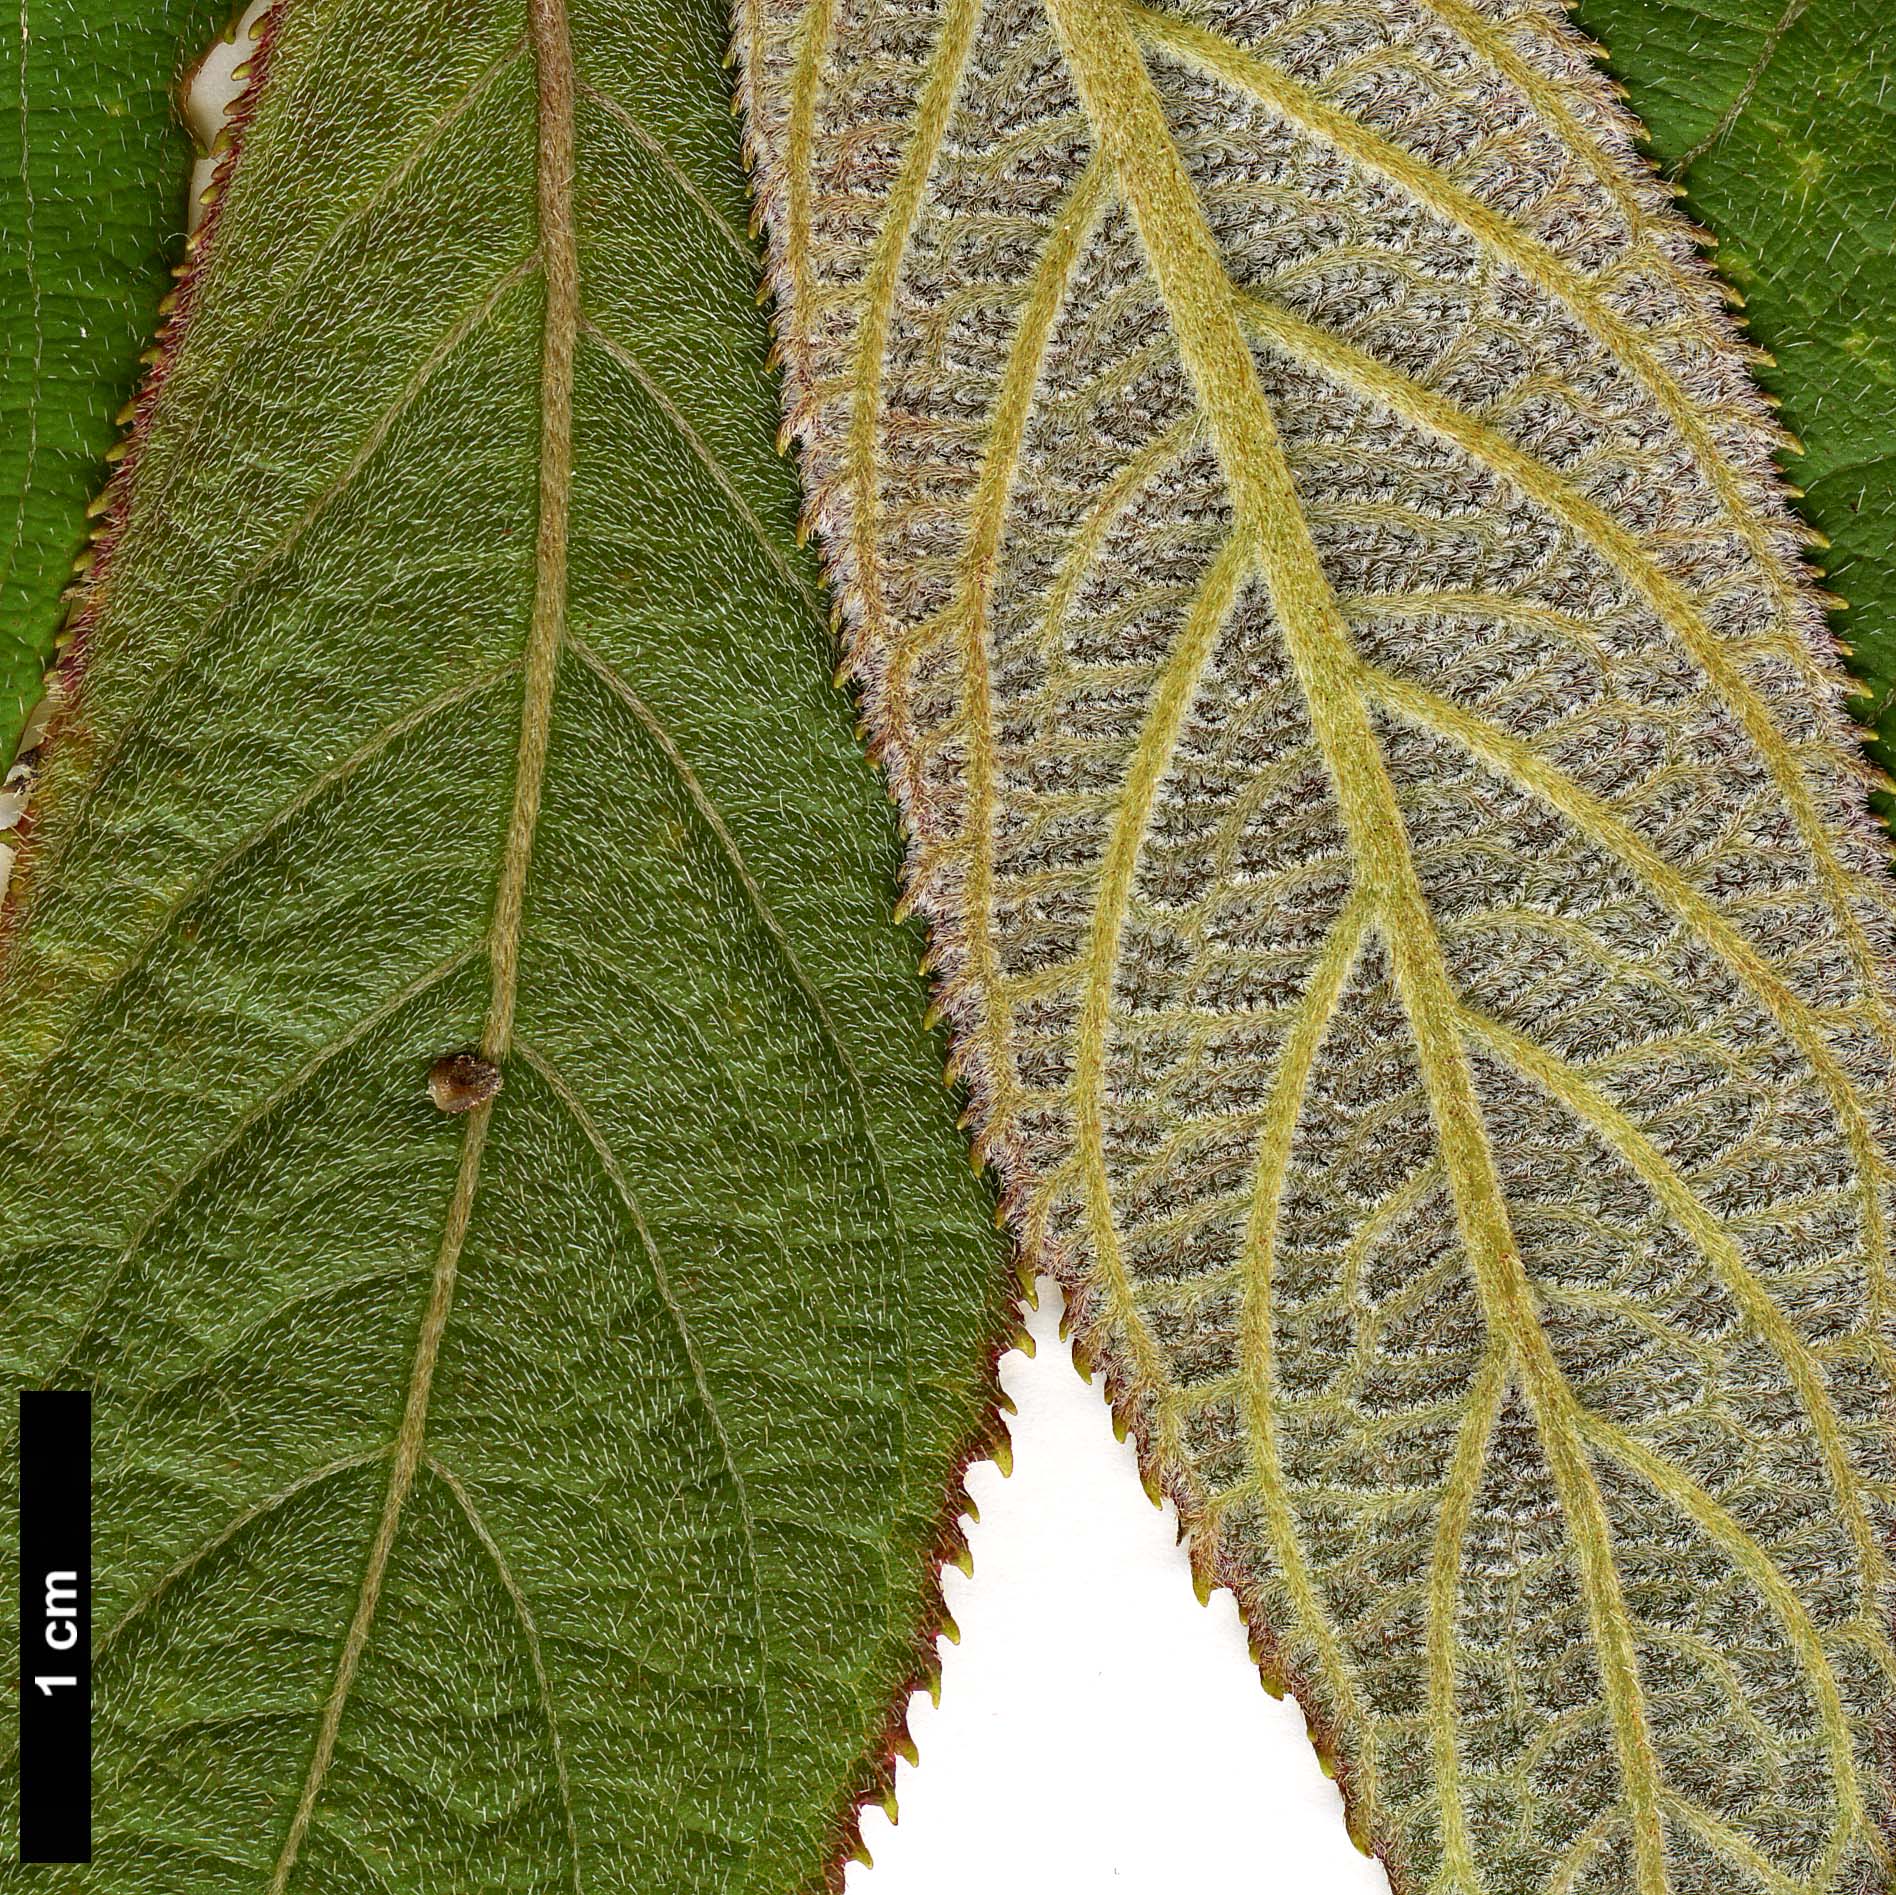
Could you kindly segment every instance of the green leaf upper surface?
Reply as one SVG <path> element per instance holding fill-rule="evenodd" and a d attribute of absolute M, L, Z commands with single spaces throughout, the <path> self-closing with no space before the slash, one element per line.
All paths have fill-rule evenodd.
<path fill-rule="evenodd" d="M 173 237 L 182 229 L 188 147 L 171 102 L 174 83 L 226 14 L 218 0 L 32 0 L 9 35 L 7 143 L 0 165 L 0 535 L 0 768 L 10 759 L 25 716 L 38 699 L 72 562 L 84 541 L 84 508 L 103 481 L 102 456 L 114 438 L 113 415 L 132 390 L 139 352 L 150 336 Z"/>
<path fill-rule="evenodd" d="M 1806 492 L 1801 510 L 1829 539 L 1828 582 L 1852 608 L 1839 624 L 1866 685 L 1882 763 L 1896 762 L 1896 90 L 1890 85 L 1889 10 L 1875 0 L 1721 0 L 1717 6 L 1650 0 L 1582 0 L 1579 22 L 1604 43 L 1652 136 L 1654 157 L 1687 188 L 1687 207 L 1718 235 L 1720 271 L 1744 294 L 1752 338 L 1778 358 L 1763 378 L 1782 402 L 1782 418 L 1808 450 L 1790 471 Z"/>
<path fill-rule="evenodd" d="M 97 1861 L 70 1885 L 108 1891 L 787 1890 L 820 1885 L 879 1772 L 931 1618 L 949 1488 L 991 1419 L 991 1350 L 1008 1274 L 922 1019 L 916 943 L 889 923 L 895 837 L 881 788 L 853 742 L 779 460 L 715 8 L 493 0 L 291 0 L 97 584 L 79 693 L 54 736 L 15 890 L 0 1025 L 0 1343 L 12 1380 L 95 1387 Z M 437 1111 L 423 1082 L 439 1054 L 475 1046 L 502 1069 L 499 1098 L 458 1118 Z"/>

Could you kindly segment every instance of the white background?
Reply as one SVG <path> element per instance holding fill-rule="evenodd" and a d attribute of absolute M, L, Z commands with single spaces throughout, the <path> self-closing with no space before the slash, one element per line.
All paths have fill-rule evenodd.
<path fill-rule="evenodd" d="M 1011 1422 L 1015 1467 L 1010 1479 L 988 1462 L 968 1477 L 981 1519 L 970 1531 L 974 1578 L 949 1569 L 944 1590 L 962 1642 L 945 1644 L 941 1707 L 918 1693 L 909 1715 L 921 1766 L 897 1765 L 898 1825 L 873 1807 L 864 1814 L 864 1838 L 876 1866 L 850 1868 L 847 1895 L 1179 1895 L 1389 1895 L 1385 1874 L 1347 1839 L 1339 1795 L 1319 1767 L 1293 1700 L 1273 1701 L 1260 1685 L 1230 1593 L 1199 1606 L 1171 1508 L 1155 1509 L 1139 1484 L 1131 1447 L 1117 1442 L 1099 1386 L 1082 1382 L 1057 1334 L 1060 1294 L 1043 1278 L 1040 1310 L 1029 1320 L 1038 1353 L 1004 1357 L 1001 1380 L 1021 1411 Z"/>

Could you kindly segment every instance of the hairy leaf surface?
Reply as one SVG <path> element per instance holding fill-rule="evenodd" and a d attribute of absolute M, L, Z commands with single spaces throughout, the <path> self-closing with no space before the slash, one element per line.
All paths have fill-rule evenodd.
<path fill-rule="evenodd" d="M 0 467 L 7 494 L 0 517 L 0 771 L 11 758 L 25 717 L 38 699 L 73 561 L 85 543 L 85 507 L 101 484 L 104 454 L 114 441 L 114 413 L 132 390 L 139 352 L 150 337 L 172 238 L 182 230 L 188 147 L 172 105 L 172 88 L 228 11 L 218 0 L 31 0 L 9 31 L 7 145 L 0 173 Z"/>
<path fill-rule="evenodd" d="M 98 1858 L 77 1886 L 106 1891 L 791 1891 L 836 1877 L 856 1799 L 885 1783 L 902 1696 L 932 1652 L 950 1487 L 988 1425 L 1006 1259 L 924 1029 L 916 944 L 890 926 L 894 823 L 838 697 L 775 424 L 716 9 L 506 0 L 291 0 L 121 486 L 12 902 L 0 1020 L 0 1331 L 9 1380 L 96 1389 Z"/>
<path fill-rule="evenodd" d="M 1771 458 L 1778 439 L 1687 230 L 1633 152 L 1632 127 L 1554 9 L 1509 1 L 747 0 L 738 38 L 809 509 L 840 587 L 875 738 L 909 814 L 911 896 L 930 917 L 980 1136 L 1032 1258 L 1058 1270 L 1154 1480 L 1178 1500 L 1204 1582 L 1228 1584 L 1340 1766 L 1357 1828 L 1405 1889 L 1520 1895 L 1810 1895 L 1882 1885 L 1890 1804 L 1879 1745 L 1889 1717 L 1890 895 L 1822 619 Z"/>
<path fill-rule="evenodd" d="M 1821 561 L 1851 610 L 1843 623 L 1886 767 L 1896 759 L 1896 92 L 1888 83 L 1888 17 L 1878 0 L 1743 0 L 1703 9 L 1697 0 L 1582 0 L 1578 20 L 1609 47 L 1614 72 L 1630 86 L 1666 176 L 1684 185 L 1688 207 L 1718 234 L 1720 271 L 1743 292 L 1752 338 L 1778 358 L 1763 378 L 1783 403 L 1780 417 L 1807 450 L 1791 470 L 1804 495 L 1799 509 L 1831 542 Z"/>

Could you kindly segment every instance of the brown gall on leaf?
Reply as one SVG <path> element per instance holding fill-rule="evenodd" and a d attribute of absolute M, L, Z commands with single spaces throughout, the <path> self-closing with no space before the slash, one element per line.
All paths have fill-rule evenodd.
<path fill-rule="evenodd" d="M 426 1084 L 430 1097 L 439 1111 L 450 1116 L 462 1115 L 490 1102 L 502 1090 L 503 1078 L 499 1067 L 474 1051 L 465 1049 L 441 1055 L 429 1068 Z"/>

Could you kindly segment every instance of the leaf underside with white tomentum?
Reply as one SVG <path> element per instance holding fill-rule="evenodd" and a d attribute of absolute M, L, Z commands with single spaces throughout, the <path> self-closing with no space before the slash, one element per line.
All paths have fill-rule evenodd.
<path fill-rule="evenodd" d="M 886 1792 L 908 1693 L 930 1670 L 965 1460 L 990 1446 L 1010 1262 L 925 1025 L 920 935 L 890 922 L 897 827 L 830 680 L 833 643 L 782 459 L 717 5 L 573 0 L 284 0 L 123 464 L 7 908 L 0 1004 L 0 1355 L 8 1382 L 94 1390 L 96 1857 L 84 1871 L 0 1869 L 0 1885 L 140 1895 L 389 1895 L 395 1891 L 779 1895 L 837 1885 L 861 1798 Z M 0 1760 L 0 1832 L 19 1780 Z"/>
<path fill-rule="evenodd" d="M 1830 642 L 1772 460 L 1779 440 L 1692 236 L 1633 148 L 1635 128 L 1555 9 L 1517 1 L 747 0 L 737 40 L 794 434 L 874 737 L 908 816 L 910 897 L 929 919 L 979 1139 L 1031 1260 L 1056 1270 L 1153 1482 L 1178 1501 L 1202 1581 L 1237 1593 L 1269 1674 L 1293 1684 L 1346 1788 L 1353 1827 L 1407 1895 L 1855 1895 L 1886 1875 L 1889 1612 L 1890 893 Z"/>

